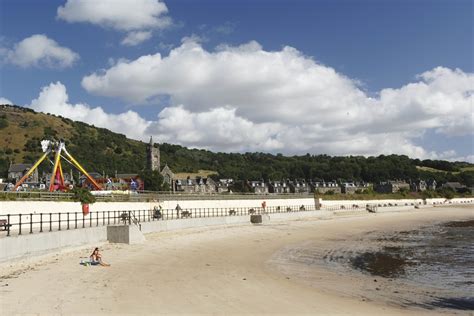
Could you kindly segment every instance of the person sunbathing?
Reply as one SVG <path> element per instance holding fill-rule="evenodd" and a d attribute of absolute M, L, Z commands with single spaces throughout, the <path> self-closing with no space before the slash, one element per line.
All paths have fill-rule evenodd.
<path fill-rule="evenodd" d="M 93 252 L 90 256 L 90 259 L 91 265 L 97 265 L 106 266 L 110 266 L 110 264 L 108 264 L 102 261 L 102 257 L 100 253 L 99 254 L 99 249 L 100 248 L 96 247 Z"/>

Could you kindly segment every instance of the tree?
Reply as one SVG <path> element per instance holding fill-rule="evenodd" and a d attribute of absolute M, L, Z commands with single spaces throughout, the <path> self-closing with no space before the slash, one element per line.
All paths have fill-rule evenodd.
<path fill-rule="evenodd" d="M 164 183 L 164 180 L 162 175 L 156 170 L 153 171 L 149 170 L 145 170 L 139 173 L 140 180 L 141 178 L 144 182 L 144 186 L 145 190 L 154 191 L 162 191 L 167 190 L 169 189 L 168 185 Z"/>

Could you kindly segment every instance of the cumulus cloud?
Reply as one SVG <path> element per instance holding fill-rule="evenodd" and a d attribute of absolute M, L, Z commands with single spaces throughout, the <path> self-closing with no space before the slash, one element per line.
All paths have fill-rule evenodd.
<path fill-rule="evenodd" d="M 236 116 L 235 109 L 229 108 L 220 108 L 212 109 L 206 112 L 198 113 L 194 113 L 187 110 L 182 106 L 166 107 L 159 113 L 157 121 L 152 122 L 146 130 L 147 134 L 155 135 L 156 138 L 163 142 L 178 143 L 188 146 L 223 151 L 244 151 L 246 150 L 271 151 L 279 149 L 283 146 L 275 137 L 283 126 L 278 123 L 267 123 L 257 124 L 241 117 Z M 247 141 L 252 138 L 252 142 Z M 209 142 L 210 138 L 214 141 Z"/>
<path fill-rule="evenodd" d="M 150 123 L 142 118 L 135 111 L 129 111 L 118 114 L 113 114 L 107 113 L 100 107 L 91 107 L 87 104 L 79 103 L 75 104 L 69 103 L 69 98 L 65 86 L 60 82 L 56 82 L 42 88 L 38 97 L 32 101 L 29 107 L 40 112 L 49 113 L 88 123 L 96 126 L 106 128 L 115 132 L 125 134 L 130 138 L 146 140 L 145 131 Z"/>
<path fill-rule="evenodd" d="M 13 105 L 12 101 L 9 100 L 9 99 L 2 97 L 0 97 L 0 105 L 4 105 L 5 104 L 9 105 Z"/>
<path fill-rule="evenodd" d="M 150 31 L 137 31 L 135 32 L 131 32 L 122 40 L 121 44 L 128 46 L 135 46 L 151 38 L 152 34 Z"/>
<path fill-rule="evenodd" d="M 474 95 L 474 75 L 460 70 L 437 67 L 418 76 L 415 81 L 397 89 L 389 88 L 381 90 L 376 97 L 369 97 L 359 86 L 357 82 L 303 54 L 294 48 L 285 47 L 278 51 L 266 51 L 255 41 L 235 47 L 222 45 L 211 51 L 206 51 L 197 40 L 191 37 L 183 40 L 182 45 L 171 50 L 167 57 L 159 54 L 141 56 L 137 59 L 119 61 L 107 70 L 84 77 L 82 81 L 83 87 L 91 93 L 118 98 L 135 103 L 149 103 L 163 96 L 169 97 L 171 105 L 160 112 L 157 121 L 151 124 L 148 131 L 163 141 L 177 142 L 189 146 L 229 151 L 258 150 L 291 153 L 363 154 L 398 153 L 416 157 L 440 157 L 444 154 L 428 151 L 414 142 L 429 129 L 448 137 L 472 135 L 474 115 L 472 107 Z"/>
<path fill-rule="evenodd" d="M 35 34 L 19 42 L 11 49 L 4 49 L 3 53 L 5 61 L 12 64 L 25 68 L 34 66 L 35 67 L 60 68 L 65 68 L 70 67 L 79 59 L 79 55 L 70 49 L 65 47 L 60 46 L 57 42 L 49 38 L 43 34 Z"/>
<path fill-rule="evenodd" d="M 172 25 L 172 19 L 167 15 L 168 9 L 164 2 L 157 0 L 103 0 L 99 1 L 81 0 L 67 0 L 64 6 L 57 7 L 57 17 L 71 23 L 81 22 L 88 23 L 128 33 L 121 43 L 130 46 L 137 45 L 151 37 L 151 30 L 160 29 L 164 29 Z"/>

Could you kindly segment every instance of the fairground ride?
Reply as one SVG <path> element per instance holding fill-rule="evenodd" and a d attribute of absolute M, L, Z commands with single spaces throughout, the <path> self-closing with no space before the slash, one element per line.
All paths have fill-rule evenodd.
<path fill-rule="evenodd" d="M 42 149 L 44 153 L 18 182 L 14 185 L 13 191 L 16 191 L 18 187 L 22 185 L 22 184 L 46 158 L 53 164 L 53 169 L 51 175 L 49 190 L 50 192 L 59 191 L 66 191 L 67 189 L 64 183 L 64 178 L 61 163 L 61 157 L 63 159 L 83 173 L 87 179 L 96 190 L 101 190 L 101 187 L 87 172 L 67 150 L 64 141 L 54 141 L 44 140 L 41 141 Z M 47 157 L 51 156 L 54 160 Z"/>

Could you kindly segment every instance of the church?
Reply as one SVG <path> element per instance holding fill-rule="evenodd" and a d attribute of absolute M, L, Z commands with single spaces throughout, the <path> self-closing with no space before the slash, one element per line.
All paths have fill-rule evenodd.
<path fill-rule="evenodd" d="M 219 190 L 217 184 L 209 177 L 202 177 L 192 173 L 184 174 L 174 174 L 166 163 L 162 169 L 161 166 L 159 145 L 153 143 L 152 137 L 150 137 L 150 141 L 147 145 L 147 164 L 146 166 L 147 170 L 159 171 L 163 178 L 165 183 L 167 183 L 173 192 L 188 193 L 215 193 Z"/>
<path fill-rule="evenodd" d="M 159 145 L 153 143 L 152 137 L 150 137 L 150 141 L 147 145 L 147 165 L 146 163 L 147 170 L 158 171 L 160 172 L 164 179 L 164 182 L 168 184 L 170 188 L 174 191 L 174 180 L 175 176 L 167 164 L 161 169 L 160 156 L 160 152 Z"/>

